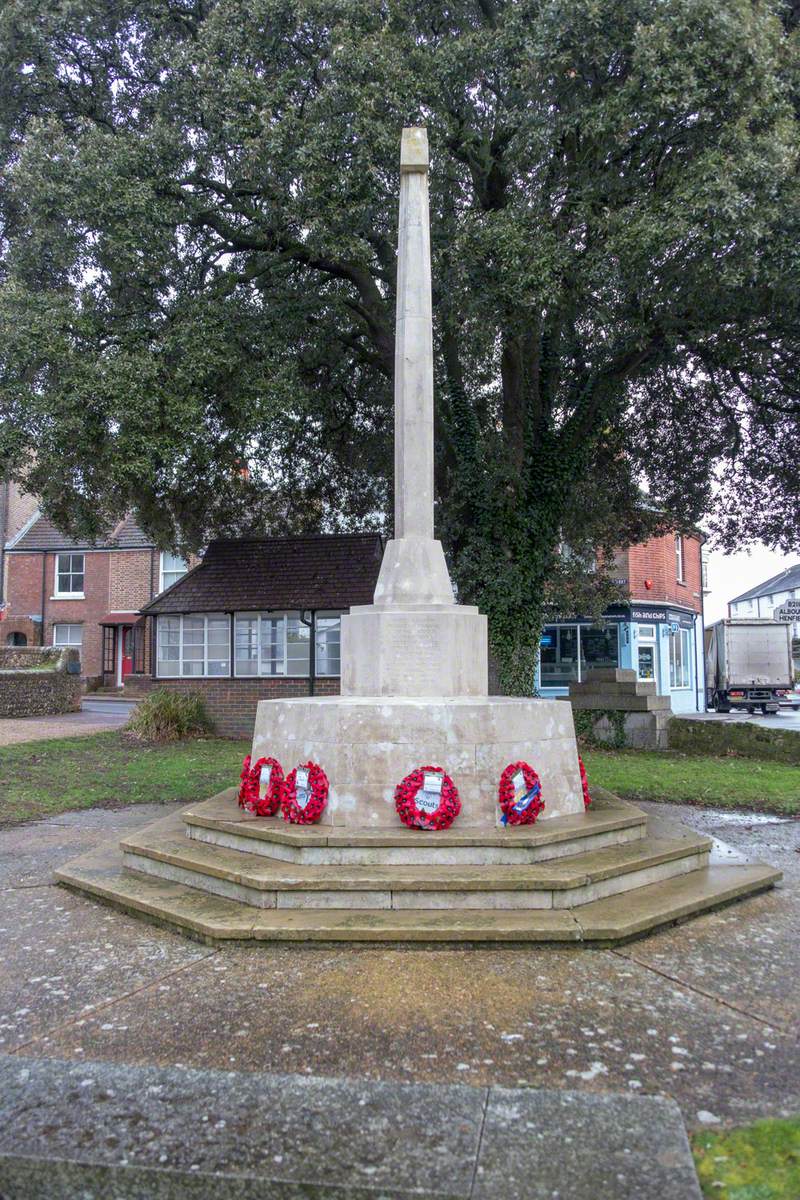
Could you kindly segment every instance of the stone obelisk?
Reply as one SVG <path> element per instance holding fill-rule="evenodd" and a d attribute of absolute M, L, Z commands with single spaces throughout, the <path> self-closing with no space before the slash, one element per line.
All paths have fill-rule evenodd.
<path fill-rule="evenodd" d="M 555 700 L 488 696 L 487 623 L 476 607 L 456 604 L 441 544 L 434 538 L 434 488 L 433 355 L 427 135 L 425 129 L 405 129 L 401 144 L 395 376 L 395 536 L 386 546 L 372 605 L 354 607 L 341 618 L 341 694 L 259 702 L 252 751 L 253 759 L 274 755 L 286 768 L 311 760 L 322 765 L 330 782 L 329 801 L 320 825 L 348 829 L 354 837 L 366 830 L 399 829 L 394 787 L 415 767 L 439 763 L 453 778 L 461 795 L 460 831 L 496 831 L 500 817 L 497 794 L 501 774 L 510 763 L 531 762 L 540 776 L 547 807 L 539 820 L 584 812 L 571 706 Z M 375 862 L 402 861 L 403 850 L 393 848 L 377 851 Z M 474 862 L 488 862 L 492 852 L 474 848 Z M 345 845 L 340 854 L 359 853 Z M 428 860 L 438 861 L 433 846 Z"/>
<path fill-rule="evenodd" d="M 433 352 L 427 131 L 423 128 L 405 128 L 401 142 L 394 397 L 395 413 L 395 536 L 386 547 L 372 606 L 356 607 L 342 622 L 342 695 L 487 695 L 487 635 L 485 618 L 473 607 L 456 605 L 441 543 L 434 538 L 434 499 Z"/>

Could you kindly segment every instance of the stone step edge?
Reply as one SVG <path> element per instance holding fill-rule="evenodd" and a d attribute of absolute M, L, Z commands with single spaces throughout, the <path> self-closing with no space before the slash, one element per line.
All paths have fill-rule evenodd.
<path fill-rule="evenodd" d="M 575 909 L 517 910 L 508 913 L 501 910 L 412 910 L 254 909 L 242 903 L 213 897 L 179 884 L 157 882 L 126 875 L 121 867 L 121 853 L 112 845 L 78 859 L 55 872 L 56 881 L 70 889 L 209 943 L 252 941 L 335 942 L 340 941 L 401 942 L 491 942 L 599 944 L 617 943 L 765 890 L 779 882 L 782 873 L 764 864 L 709 867 L 618 896 L 594 901 Z"/>
<path fill-rule="evenodd" d="M 489 846 L 504 847 L 536 847 L 638 826 L 646 827 L 647 817 L 643 811 L 601 789 L 597 789 L 599 804 L 585 814 L 572 815 L 526 826 L 469 832 L 457 829 L 433 833 L 406 829 L 400 826 L 362 832 L 318 824 L 311 826 L 288 825 L 279 818 L 255 818 L 242 815 L 236 800 L 236 788 L 231 788 L 197 805 L 190 805 L 180 814 L 187 825 L 280 844 L 306 848 L 330 848 L 353 847 L 370 849 L 384 847 L 432 849 L 450 847 Z M 224 816 L 210 816 L 202 809 L 225 803 L 232 811 Z"/>
<path fill-rule="evenodd" d="M 209 844 L 186 839 L 185 847 L 165 834 L 166 847 L 147 843 L 142 836 L 133 835 L 121 839 L 120 848 L 125 855 L 157 861 L 203 876 L 210 876 L 258 891 L 291 891 L 296 893 L 322 891 L 523 891 L 527 890 L 564 891 L 593 884 L 710 851 L 713 840 L 703 835 L 676 838 L 669 846 L 664 838 L 643 839 L 554 860 L 564 866 L 583 857 L 607 855 L 610 864 L 582 869 L 577 861 L 575 875 L 552 874 L 552 860 L 534 864 L 472 866 L 444 865 L 365 867 L 342 865 L 311 867 L 228 848 L 214 848 L 214 857 L 220 865 L 206 859 L 198 848 Z M 275 873 L 271 878 L 254 873 L 265 863 L 274 864 Z M 232 860 L 242 859 L 241 868 L 232 869 L 224 865 L 227 856 Z M 659 849 L 647 849 L 648 842 L 658 843 Z M 399 872 L 406 872 L 406 878 L 398 877 Z M 613 862 L 615 855 L 623 861 Z M 631 853 L 626 861 L 624 851 Z"/>

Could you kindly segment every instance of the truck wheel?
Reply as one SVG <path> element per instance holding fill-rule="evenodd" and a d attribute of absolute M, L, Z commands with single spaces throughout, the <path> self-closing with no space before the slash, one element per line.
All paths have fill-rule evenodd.
<path fill-rule="evenodd" d="M 730 705 L 717 700 L 715 704 L 716 711 L 719 713 L 729 713 L 731 710 Z"/>
<path fill-rule="evenodd" d="M 751 706 L 748 706 L 747 710 L 749 714 L 754 714 L 755 712 L 755 707 Z M 766 711 L 765 709 L 762 711 Z"/>

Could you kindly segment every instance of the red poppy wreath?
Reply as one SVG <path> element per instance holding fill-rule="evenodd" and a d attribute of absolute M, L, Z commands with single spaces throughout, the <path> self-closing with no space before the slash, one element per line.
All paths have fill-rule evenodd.
<path fill-rule="evenodd" d="M 413 770 L 395 789 L 396 810 L 402 822 L 409 828 L 440 830 L 448 829 L 460 812 L 461 804 L 458 792 L 450 776 L 437 766 L 426 766 Z"/>
<path fill-rule="evenodd" d="M 587 811 L 591 804 L 591 798 L 589 793 L 587 777 L 585 767 L 581 758 L 578 756 L 579 765 L 582 789 L 584 805 Z"/>
<path fill-rule="evenodd" d="M 329 781 L 322 767 L 310 761 L 293 769 L 287 777 L 283 789 L 281 808 L 283 819 L 291 823 L 300 824 L 312 824 L 319 820 L 326 806 L 329 788 Z"/>
<path fill-rule="evenodd" d="M 238 803 L 240 808 L 246 808 L 250 790 L 251 755 L 249 754 L 244 758 L 240 775 L 240 785 L 238 795 Z"/>
<path fill-rule="evenodd" d="M 502 811 L 502 824 L 520 825 L 533 824 L 545 806 L 542 797 L 541 783 L 537 773 L 527 762 L 519 761 L 508 765 L 501 774 L 498 791 L 498 802 Z"/>
<path fill-rule="evenodd" d="M 259 816 L 273 816 L 280 807 L 284 783 L 283 768 L 276 758 L 264 756 L 251 765 L 251 755 L 245 758 L 240 778 L 242 780 L 239 792 L 239 806 Z"/>

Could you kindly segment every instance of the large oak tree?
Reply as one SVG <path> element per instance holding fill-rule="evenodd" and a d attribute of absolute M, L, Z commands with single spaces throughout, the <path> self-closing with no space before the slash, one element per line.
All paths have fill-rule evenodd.
<path fill-rule="evenodd" d="M 798 49 L 792 8 L 758 0 L 481 0 L 448 4 L 382 0 L 7 0 L 0 14 L 0 118 L 2 261 L 0 284 L 0 465 L 26 481 L 60 525 L 92 534 L 131 507 L 159 542 L 195 547 L 221 529 L 379 526 L 388 519 L 398 146 L 401 126 L 425 122 L 430 135 L 436 343 L 439 526 L 463 597 L 483 605 L 507 687 L 528 690 L 546 590 L 569 572 L 557 548 L 565 536 L 581 556 L 642 536 L 665 518 L 686 526 L 705 515 L 725 545 L 756 537 L 788 549 L 798 538 L 798 421 Z M 584 579 L 605 599 L 602 571 Z"/>

